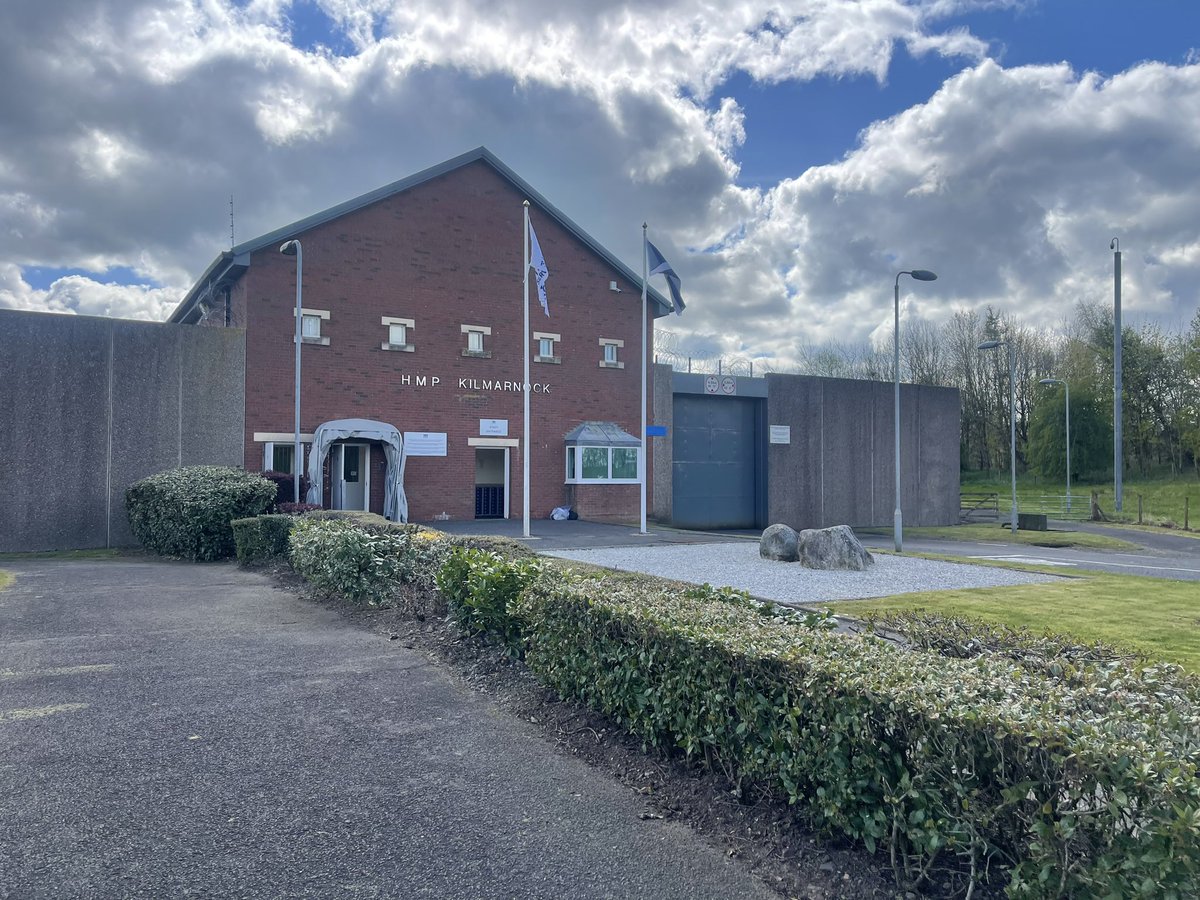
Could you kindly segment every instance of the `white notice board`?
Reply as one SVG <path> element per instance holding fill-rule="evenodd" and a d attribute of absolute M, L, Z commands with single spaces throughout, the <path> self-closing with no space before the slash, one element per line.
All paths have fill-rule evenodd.
<path fill-rule="evenodd" d="M 508 419 L 480 419 L 480 436 L 494 436 L 507 437 L 508 433 Z"/>
<path fill-rule="evenodd" d="M 769 425 L 769 444 L 791 444 L 790 426 L 782 425 Z"/>
<path fill-rule="evenodd" d="M 404 432 L 404 451 L 407 456 L 447 456 L 447 433 Z"/>

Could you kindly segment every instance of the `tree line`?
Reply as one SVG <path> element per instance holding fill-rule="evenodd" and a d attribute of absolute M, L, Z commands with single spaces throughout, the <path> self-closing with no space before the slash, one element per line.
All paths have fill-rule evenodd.
<path fill-rule="evenodd" d="M 1018 472 L 1030 471 L 1048 478 L 1065 476 L 1065 391 L 1063 385 L 1042 383 L 1042 379 L 1057 379 L 1069 385 L 1072 478 L 1088 481 L 1113 476 L 1113 399 L 1114 321 L 1111 306 L 1081 302 L 1055 333 L 1027 327 L 991 306 L 982 311 L 960 311 L 941 326 L 921 320 L 900 323 L 900 377 L 906 383 L 958 387 L 961 400 L 961 464 L 964 470 L 1007 471 L 1009 467 L 1009 342 L 1015 354 L 1016 463 Z M 1153 324 L 1122 328 L 1123 448 L 1125 474 L 1200 473 L 1200 309 L 1185 329 L 1175 332 Z M 801 347 L 799 361 L 787 370 L 798 374 L 894 381 L 894 350 L 891 338 L 882 345 L 827 344 Z M 696 371 L 722 370 L 743 375 L 744 361 L 689 361 Z M 682 369 L 681 358 L 671 353 L 672 335 L 656 339 L 667 361 Z M 988 351 L 977 348 L 988 340 L 1005 341 L 1004 345 Z M 781 370 L 755 363 L 753 374 Z"/>
<path fill-rule="evenodd" d="M 901 380 L 909 383 L 957 387 L 961 397 L 961 465 L 968 470 L 1007 470 L 1009 466 L 1009 341 L 1015 354 L 1016 468 L 1049 477 L 1065 476 L 1065 406 L 1067 390 L 1060 384 L 1043 384 L 1042 379 L 1059 379 L 1070 388 L 1072 477 L 1087 480 L 1111 476 L 1113 465 L 1113 412 L 1114 319 L 1111 307 L 1081 302 L 1057 334 L 1022 326 L 990 306 L 982 312 L 960 311 L 941 327 L 922 321 L 902 323 L 900 343 Z M 1200 314 L 1198 310 L 1187 329 L 1175 333 L 1156 325 L 1122 327 L 1123 455 L 1127 474 L 1200 472 Z M 795 370 L 808 374 L 886 380 L 894 379 L 894 351 L 890 339 L 884 347 L 823 346 L 806 350 Z M 991 351 L 977 348 L 989 339 L 1007 342 Z"/>

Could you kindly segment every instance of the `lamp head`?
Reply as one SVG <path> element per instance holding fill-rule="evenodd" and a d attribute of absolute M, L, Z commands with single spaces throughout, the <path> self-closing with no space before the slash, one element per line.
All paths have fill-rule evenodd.
<path fill-rule="evenodd" d="M 977 346 L 977 350 L 985 350 L 994 349 L 1004 344 L 1001 340 L 992 339 L 981 342 Z"/>
<path fill-rule="evenodd" d="M 938 276 L 933 271 L 917 269 L 918 270 L 913 270 L 909 273 L 915 280 L 926 281 L 936 281 Z"/>
<path fill-rule="evenodd" d="M 1044 378 L 1039 380 L 1039 383 L 1045 385 L 1059 385 L 1066 383 L 1060 379 L 1056 378 Z"/>
<path fill-rule="evenodd" d="M 291 256 L 295 256 L 297 252 L 298 241 L 294 240 L 289 240 L 282 244 L 279 249 L 279 252 L 285 255 Z"/>
<path fill-rule="evenodd" d="M 1119 250 L 1119 238 L 1115 237 L 1110 241 L 1110 249 L 1115 251 Z"/>

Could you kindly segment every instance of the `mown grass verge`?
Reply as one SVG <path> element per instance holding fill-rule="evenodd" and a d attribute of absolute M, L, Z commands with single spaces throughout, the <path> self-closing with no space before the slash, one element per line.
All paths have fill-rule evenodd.
<path fill-rule="evenodd" d="M 113 548 L 96 548 L 98 549 L 46 551 L 10 552 L 0 553 L 0 562 L 18 562 L 26 560 L 90 560 L 115 558 L 126 554 L 130 551 Z"/>
<path fill-rule="evenodd" d="M 942 540 L 1015 543 L 1025 545 L 1060 548 L 1102 549 L 1120 551 L 1134 551 L 1140 548 L 1137 544 L 1112 536 L 1087 532 L 1054 530 L 1042 531 L 1018 530 L 1014 536 L 1010 528 L 984 524 L 971 524 L 954 526 L 905 528 L 904 536 L 911 539 L 924 538 Z M 864 533 L 884 533 L 883 529 L 868 529 Z"/>
<path fill-rule="evenodd" d="M 1152 658 L 1180 665 L 1200 674 L 1200 583 L 1101 573 L 1056 570 L 1052 573 L 1070 576 L 1053 583 L 904 594 L 895 597 L 837 602 L 829 605 L 836 613 L 860 618 L 873 614 L 922 610 L 1009 626 L 1068 633 L 1080 638 L 1127 647 Z"/>

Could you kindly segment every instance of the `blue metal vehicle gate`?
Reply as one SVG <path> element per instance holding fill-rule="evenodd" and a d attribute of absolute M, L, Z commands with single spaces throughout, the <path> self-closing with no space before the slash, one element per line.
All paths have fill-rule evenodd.
<path fill-rule="evenodd" d="M 676 393 L 673 398 L 673 422 L 672 523 L 678 527 L 702 529 L 746 529 L 762 527 L 765 516 L 765 489 L 766 475 L 764 433 L 765 402 L 756 398 L 726 397 Z"/>

